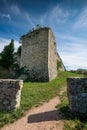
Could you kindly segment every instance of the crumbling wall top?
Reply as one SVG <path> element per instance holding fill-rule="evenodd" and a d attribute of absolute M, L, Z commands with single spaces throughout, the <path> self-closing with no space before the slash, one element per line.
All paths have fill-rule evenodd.
<path fill-rule="evenodd" d="M 44 31 L 47 30 L 45 31 L 50 30 L 52 29 L 49 27 L 39 27 L 41 28 L 36 28 L 29 31 L 28 33 L 21 36 L 20 41 L 20 43 L 23 39 L 30 38 L 33 36 L 40 34 L 38 33 L 40 32 L 44 30 Z"/>

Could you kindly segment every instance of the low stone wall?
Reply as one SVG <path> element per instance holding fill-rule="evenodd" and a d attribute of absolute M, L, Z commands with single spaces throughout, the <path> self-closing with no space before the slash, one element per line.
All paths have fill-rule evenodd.
<path fill-rule="evenodd" d="M 69 77 L 71 78 L 67 78 L 67 91 L 69 102 L 69 107 L 73 113 L 75 113 L 81 115 L 83 114 L 87 116 L 87 78 L 77 78 Z"/>
<path fill-rule="evenodd" d="M 11 111 L 19 107 L 20 105 L 21 90 L 23 86 L 23 81 L 21 80 L 5 79 L 0 79 L 0 111 L 5 111 L 3 110 L 7 111 Z"/>

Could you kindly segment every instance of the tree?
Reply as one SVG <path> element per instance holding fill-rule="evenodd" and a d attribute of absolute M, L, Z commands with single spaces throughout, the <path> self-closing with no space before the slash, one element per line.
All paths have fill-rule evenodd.
<path fill-rule="evenodd" d="M 22 47 L 20 45 L 17 51 L 18 56 L 21 56 L 21 49 Z"/>
<path fill-rule="evenodd" d="M 8 69 L 10 68 L 8 67 L 12 67 L 10 66 L 14 64 L 14 40 L 11 40 L 10 44 L 4 47 L 4 48 L 1 54 L 2 57 L 1 62 L 2 66 Z"/>

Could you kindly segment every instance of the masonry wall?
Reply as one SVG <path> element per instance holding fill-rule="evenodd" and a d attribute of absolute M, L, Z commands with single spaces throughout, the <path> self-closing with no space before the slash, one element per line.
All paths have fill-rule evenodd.
<path fill-rule="evenodd" d="M 30 78 L 35 80 L 38 81 L 47 81 L 49 80 L 48 69 L 48 29 L 46 28 L 44 29 L 34 30 L 33 32 L 26 34 L 26 36 L 22 38 L 22 50 L 21 65 L 22 67 L 25 66 L 29 69 L 30 77 Z"/>
<path fill-rule="evenodd" d="M 21 92 L 21 90 L 23 86 L 23 81 L 21 80 L 5 79 L 0 79 L 0 111 L 7 110 L 5 111 L 10 111 L 14 110 L 20 106 Z"/>
<path fill-rule="evenodd" d="M 52 47 L 54 48 L 54 40 L 53 34 L 50 28 L 44 27 L 46 28 L 41 28 L 33 31 L 27 34 L 21 38 L 22 44 L 22 48 L 21 63 L 21 67 L 22 67 L 26 66 L 29 70 L 30 76 L 30 78 L 35 80 L 38 81 L 47 81 L 51 80 L 56 77 L 56 66 L 55 69 L 53 65 L 52 65 L 52 69 L 51 67 L 51 63 L 52 64 L 56 64 L 55 60 L 53 59 L 55 59 L 53 51 L 56 49 L 54 49 L 52 51 Z M 51 47 L 50 45 L 51 43 L 52 45 Z M 48 63 L 49 61 L 50 59 L 50 63 Z M 52 60 L 51 58 L 52 55 Z M 53 41 L 53 45 L 52 43 Z M 54 73 L 55 73 L 54 75 L 53 73 Z M 52 77 L 52 73 L 53 75 Z"/>
<path fill-rule="evenodd" d="M 67 81 L 67 91 L 69 102 L 69 107 L 73 113 L 74 113 L 87 116 L 87 78 L 75 78 L 71 77 L 73 78 L 68 78 Z"/>
<path fill-rule="evenodd" d="M 57 54 L 56 45 L 55 38 L 52 31 L 50 29 L 49 31 L 48 44 L 48 67 L 49 75 L 49 79 L 50 81 L 56 77 L 57 75 Z"/>

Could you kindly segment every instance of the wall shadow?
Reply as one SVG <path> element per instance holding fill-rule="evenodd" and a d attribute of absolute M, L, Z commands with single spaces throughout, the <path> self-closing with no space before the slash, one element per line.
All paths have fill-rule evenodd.
<path fill-rule="evenodd" d="M 86 121 L 87 123 L 87 115 L 83 114 L 75 113 L 76 112 L 72 113 L 68 106 L 64 106 L 59 109 L 59 110 L 64 120 L 73 120 L 77 119 L 80 120 L 80 121 L 85 123 Z"/>
<path fill-rule="evenodd" d="M 61 115 L 59 110 L 53 110 L 55 111 L 50 111 L 41 113 L 33 114 L 29 116 L 27 121 L 29 122 L 27 123 L 34 123 L 38 122 L 47 121 L 60 120 L 62 119 Z"/>
<path fill-rule="evenodd" d="M 60 108 L 61 109 L 46 112 L 34 114 L 30 115 L 27 120 L 28 123 L 35 123 L 39 122 L 52 121 L 56 121 L 64 119 L 65 120 L 72 120 L 79 119 L 80 121 L 85 123 L 86 121 L 87 123 L 87 116 L 85 115 L 81 115 L 74 113 L 71 112 L 68 106 L 64 106 Z"/>

